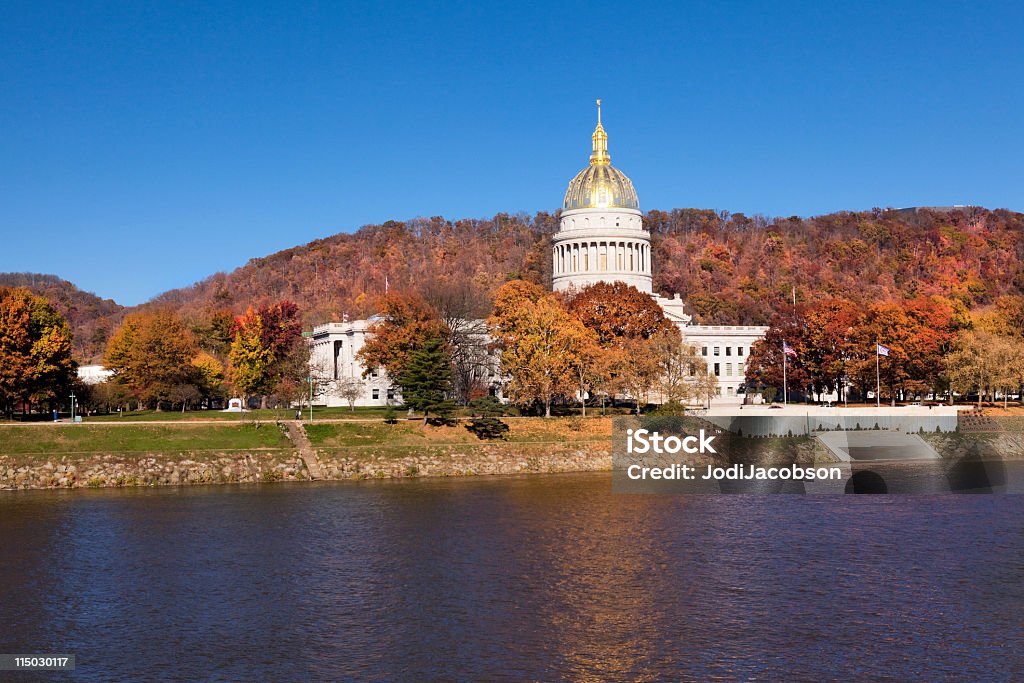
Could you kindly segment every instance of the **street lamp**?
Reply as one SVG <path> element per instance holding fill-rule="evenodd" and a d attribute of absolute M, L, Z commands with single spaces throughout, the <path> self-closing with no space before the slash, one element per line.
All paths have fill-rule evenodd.
<path fill-rule="evenodd" d="M 307 379 L 310 387 L 309 404 L 310 421 L 312 424 L 313 418 L 313 378 L 310 374 Z"/>
<path fill-rule="evenodd" d="M 74 423 L 75 421 L 75 395 L 73 391 L 70 395 L 71 403 L 71 422 Z"/>

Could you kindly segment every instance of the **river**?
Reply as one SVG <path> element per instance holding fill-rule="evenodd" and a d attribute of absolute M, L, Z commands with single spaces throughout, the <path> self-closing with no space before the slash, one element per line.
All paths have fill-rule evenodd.
<path fill-rule="evenodd" d="M 612 495 L 610 474 L 106 490 L 0 492 L 0 653 L 74 653 L 75 673 L 7 674 L 10 680 L 213 680 L 217 681 L 424 680 L 1018 680 L 1024 677 L 1024 496 Z"/>

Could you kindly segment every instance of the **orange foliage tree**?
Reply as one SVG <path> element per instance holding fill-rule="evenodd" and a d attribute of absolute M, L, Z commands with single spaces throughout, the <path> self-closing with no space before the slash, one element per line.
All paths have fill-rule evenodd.
<path fill-rule="evenodd" d="M 12 416 L 16 402 L 52 401 L 62 397 L 70 389 L 76 373 L 76 365 L 71 356 L 72 338 L 68 323 L 45 298 L 33 295 L 28 289 L 0 287 L 0 404 L 5 413 Z"/>
<path fill-rule="evenodd" d="M 494 310 L 489 323 L 501 349 L 501 364 L 503 372 L 509 377 L 507 388 L 513 401 L 525 405 L 536 403 L 541 405 L 546 417 L 550 416 L 552 403 L 559 397 L 569 398 L 592 379 L 587 367 L 596 360 L 596 335 L 567 312 L 560 298 L 529 282 L 513 281 L 503 286 L 496 295 Z"/>
<path fill-rule="evenodd" d="M 128 315 L 109 340 L 104 361 L 106 367 L 114 372 L 111 382 L 121 386 L 141 404 L 161 409 L 164 403 L 182 402 L 183 389 L 190 386 L 195 387 L 200 381 L 200 371 L 192 362 L 198 351 L 193 335 L 173 310 L 161 307 Z"/>
<path fill-rule="evenodd" d="M 599 282 L 567 295 L 569 312 L 589 328 L 597 333 L 600 343 L 606 347 L 614 345 L 626 338 L 636 338 L 649 339 L 660 332 L 678 334 L 677 330 L 654 300 L 634 287 L 622 282 L 609 283 Z"/>
<path fill-rule="evenodd" d="M 428 341 L 439 338 L 444 339 L 447 330 L 437 311 L 420 296 L 411 292 L 392 292 L 383 297 L 381 318 L 372 325 L 368 331 L 372 334 L 357 354 L 365 366 L 364 377 L 382 367 L 394 383 L 403 374 L 414 352 L 424 349 Z"/>

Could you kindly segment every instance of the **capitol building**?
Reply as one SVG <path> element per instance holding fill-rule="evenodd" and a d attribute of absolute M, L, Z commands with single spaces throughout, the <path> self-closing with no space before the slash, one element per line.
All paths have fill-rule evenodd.
<path fill-rule="evenodd" d="M 592 135 L 592 149 L 588 165 L 571 180 L 564 197 L 559 230 L 552 238 L 552 286 L 555 291 L 579 289 L 598 282 L 624 282 L 651 296 L 660 306 L 669 320 L 678 326 L 685 340 L 699 348 L 707 363 L 708 371 L 718 377 L 718 397 L 712 400 L 716 404 L 741 404 L 746 362 L 753 343 L 764 336 L 767 327 L 730 325 L 694 325 L 679 295 L 669 298 L 654 292 L 650 233 L 644 229 L 637 193 L 630 178 L 611 164 L 607 135 L 601 122 L 599 101 L 597 125 Z M 400 403 L 400 396 L 382 371 L 373 370 L 364 378 L 364 369 L 357 355 L 367 338 L 373 319 L 327 323 L 313 328 L 311 364 L 315 373 L 327 380 L 316 403 L 331 406 L 348 405 L 348 400 L 341 396 L 336 386 L 341 380 L 362 382 L 361 396 L 354 403 L 359 406 L 381 406 Z M 500 379 L 496 356 L 490 356 L 479 369 L 482 378 L 491 382 L 496 394 L 500 394 Z M 480 334 L 487 334 L 480 320 Z"/>

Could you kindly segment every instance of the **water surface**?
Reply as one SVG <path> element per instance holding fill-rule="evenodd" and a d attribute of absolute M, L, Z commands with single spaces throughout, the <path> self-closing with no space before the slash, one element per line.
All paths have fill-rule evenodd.
<path fill-rule="evenodd" d="M 790 680 L 1018 680 L 1024 677 L 1024 528 L 1024 496 L 612 496 L 610 474 L 407 481 L 0 493 L 0 652 L 63 652 L 78 655 L 74 674 L 36 674 L 38 680 Z"/>

